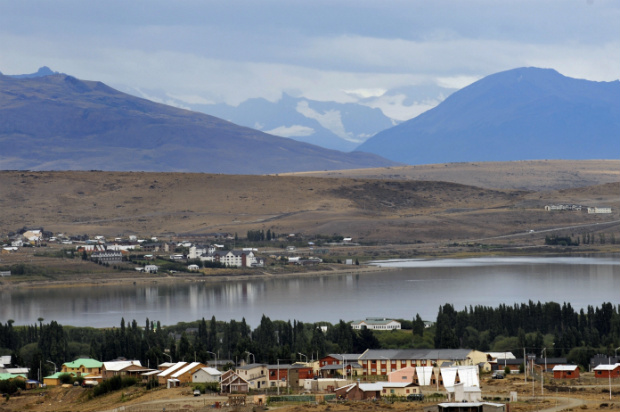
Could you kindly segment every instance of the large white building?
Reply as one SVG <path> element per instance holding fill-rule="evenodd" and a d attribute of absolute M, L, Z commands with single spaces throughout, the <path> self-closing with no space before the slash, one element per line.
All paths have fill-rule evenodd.
<path fill-rule="evenodd" d="M 362 320 L 353 321 L 351 325 L 353 329 L 361 329 L 365 326 L 367 329 L 378 330 L 384 330 L 401 329 L 401 323 L 397 321 L 391 319 L 383 318 L 371 318 L 373 317 Z"/>
<path fill-rule="evenodd" d="M 203 261 L 218 262 L 223 264 L 228 267 L 247 267 L 260 266 L 264 263 L 263 259 L 257 258 L 252 251 L 242 250 L 232 250 L 228 251 L 215 251 L 211 253 L 201 255 L 200 258 Z"/>

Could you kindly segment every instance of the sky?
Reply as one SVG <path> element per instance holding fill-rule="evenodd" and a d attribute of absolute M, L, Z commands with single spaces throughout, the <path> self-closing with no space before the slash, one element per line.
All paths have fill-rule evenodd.
<path fill-rule="evenodd" d="M 567 76 L 598 81 L 612 81 L 620 78 L 620 4 L 618 0 L 409 0 L 405 1 L 291 0 L 212 1 L 176 0 L 0 0 L 0 72 L 7 74 L 33 73 L 42 66 L 86 80 L 97 80 L 120 89 L 131 89 L 144 96 L 167 96 L 178 105 L 221 103 L 236 105 L 250 98 L 260 97 L 276 102 L 284 93 L 313 100 L 343 102 L 361 102 L 381 108 L 388 116 L 401 120 L 411 117 L 437 104 L 437 100 L 422 96 L 413 102 L 404 94 L 387 92 L 411 86 L 461 88 L 483 77 L 500 71 L 527 66 L 552 68 Z"/>

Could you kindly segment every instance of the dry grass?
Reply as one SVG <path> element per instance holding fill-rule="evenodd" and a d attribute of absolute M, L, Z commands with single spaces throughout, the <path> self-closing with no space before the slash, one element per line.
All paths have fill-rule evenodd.
<path fill-rule="evenodd" d="M 0 202 L 0 234 L 25 226 L 42 226 L 51 231 L 75 234 L 186 236 L 216 232 L 238 233 L 242 238 L 249 229 L 270 229 L 278 233 L 296 233 L 352 236 L 359 241 L 401 243 L 460 242 L 524 231 L 566 226 L 594 224 L 618 219 L 619 161 L 541 162 L 434 165 L 364 171 L 327 172 L 327 176 L 349 174 L 354 178 L 319 178 L 308 174 L 285 176 L 255 176 L 165 173 L 95 172 L 0 172 L 0 182 L 3 192 Z M 594 216 L 583 213 L 548 213 L 543 210 L 544 204 L 561 202 L 614 207 L 614 216 Z M 535 186 L 570 188 L 550 191 L 530 190 Z M 501 186 L 523 187 L 529 190 L 493 189 Z M 417 180 L 420 176 L 431 179 L 443 178 L 446 182 Z M 519 178 L 513 168 L 525 169 Z M 583 183 L 598 184 L 582 188 Z"/>

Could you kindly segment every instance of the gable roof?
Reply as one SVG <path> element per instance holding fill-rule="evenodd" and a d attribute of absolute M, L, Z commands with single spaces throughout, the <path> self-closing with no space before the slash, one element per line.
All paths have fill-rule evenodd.
<path fill-rule="evenodd" d="M 179 370 L 172 375 L 172 378 L 177 378 L 183 375 L 184 374 L 189 372 L 199 366 L 202 365 L 200 362 L 192 362 Z"/>
<path fill-rule="evenodd" d="M 103 364 L 103 363 L 97 360 L 89 358 L 79 358 L 72 362 L 69 362 L 63 363 L 63 366 L 67 366 L 65 367 L 70 368 L 76 369 L 81 367 L 90 368 L 101 368 Z"/>
<path fill-rule="evenodd" d="M 578 365 L 557 365 L 551 370 L 554 371 L 575 371 L 578 367 Z"/>
<path fill-rule="evenodd" d="M 129 366 L 142 366 L 140 361 L 138 360 L 135 360 L 131 361 L 117 361 L 103 362 L 103 365 L 106 371 L 119 371 Z"/>
<path fill-rule="evenodd" d="M 187 362 L 178 362 L 160 373 L 158 376 L 162 377 L 166 377 L 172 374 L 187 365 Z"/>

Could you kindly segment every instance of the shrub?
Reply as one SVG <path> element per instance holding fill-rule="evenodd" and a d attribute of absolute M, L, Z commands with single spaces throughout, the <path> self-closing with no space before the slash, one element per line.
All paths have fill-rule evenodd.
<path fill-rule="evenodd" d="M 99 396 L 103 395 L 107 393 L 119 390 L 123 388 L 135 385 L 137 382 L 137 378 L 127 377 L 115 376 L 104 381 L 100 384 L 95 387 L 93 391 L 94 396 Z"/>
<path fill-rule="evenodd" d="M 58 376 L 58 379 L 61 384 L 71 384 L 73 383 L 73 379 L 70 373 L 63 373 Z"/>

